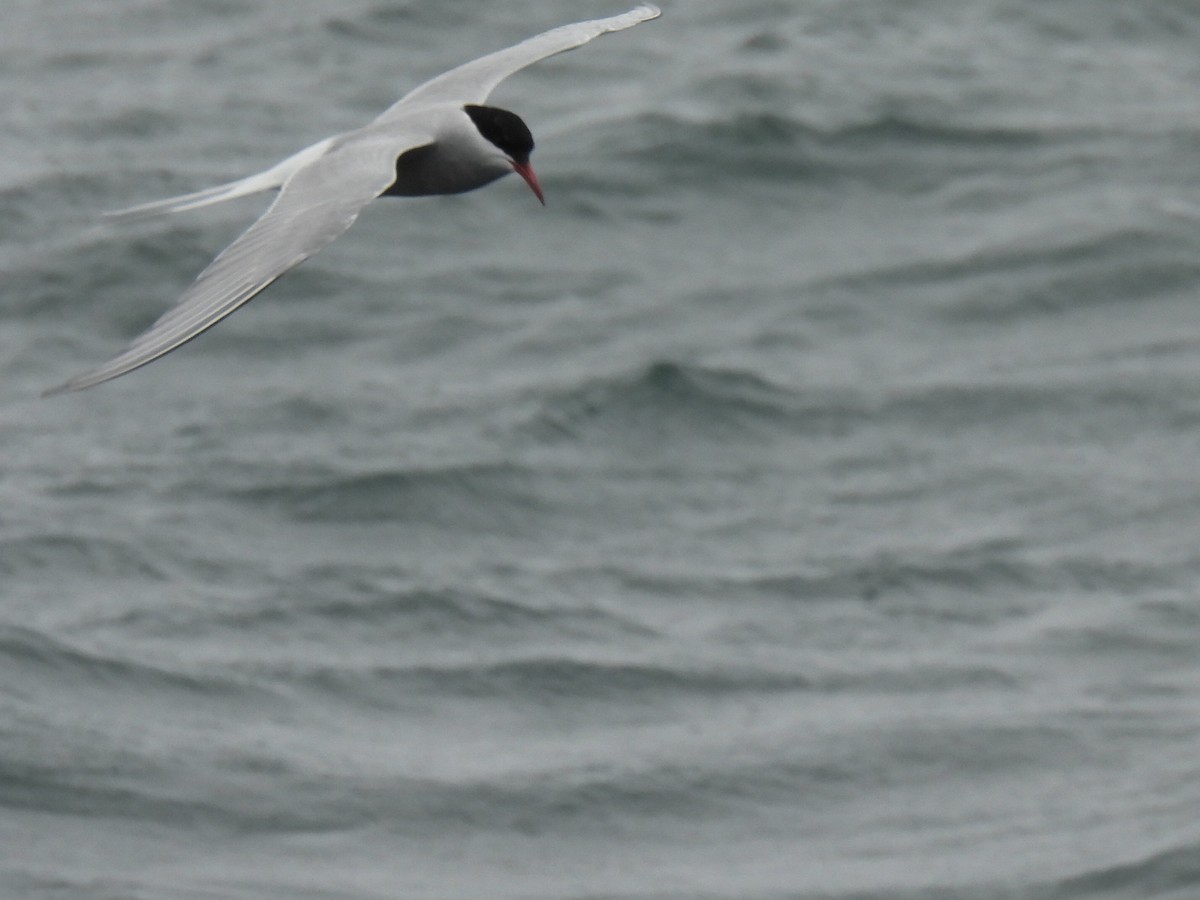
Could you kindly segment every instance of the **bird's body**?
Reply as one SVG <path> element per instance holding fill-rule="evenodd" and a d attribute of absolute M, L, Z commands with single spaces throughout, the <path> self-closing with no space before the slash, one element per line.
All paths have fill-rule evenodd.
<path fill-rule="evenodd" d="M 117 219 L 187 210 L 275 188 L 281 192 L 267 211 L 199 275 L 179 301 L 117 356 L 92 371 L 76 376 L 48 394 L 83 389 L 113 379 L 159 358 L 209 328 L 262 291 L 285 272 L 322 249 L 348 229 L 368 202 L 380 196 L 401 197 L 460 193 L 482 187 L 515 170 L 544 204 L 542 190 L 529 161 L 534 141 L 525 123 L 514 113 L 484 104 L 490 92 L 506 77 L 540 59 L 577 47 L 601 34 L 631 27 L 661 14 L 648 3 L 622 15 L 562 26 L 448 71 L 416 88 L 363 128 L 325 139 L 255 175 L 194 193 L 142 205 L 114 214 Z"/>
<path fill-rule="evenodd" d="M 380 196 L 417 196 L 461 193 L 482 187 L 513 171 L 520 172 L 543 202 L 544 198 L 529 166 L 529 156 L 533 148 L 533 139 L 524 123 L 513 113 L 492 106 L 441 104 L 430 109 L 425 117 L 432 142 L 403 152 L 396 160 L 394 181 Z M 506 156 L 496 157 L 496 148 L 501 148 Z"/>

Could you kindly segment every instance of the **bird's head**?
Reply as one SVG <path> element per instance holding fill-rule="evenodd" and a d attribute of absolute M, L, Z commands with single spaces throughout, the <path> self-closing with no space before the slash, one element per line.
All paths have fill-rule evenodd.
<path fill-rule="evenodd" d="M 514 171 L 524 179 L 544 206 L 545 200 L 540 184 L 530 162 L 530 155 L 535 145 L 529 129 L 519 116 L 507 110 L 494 107 L 470 104 L 465 106 L 464 110 L 482 136 L 502 153 Z"/>

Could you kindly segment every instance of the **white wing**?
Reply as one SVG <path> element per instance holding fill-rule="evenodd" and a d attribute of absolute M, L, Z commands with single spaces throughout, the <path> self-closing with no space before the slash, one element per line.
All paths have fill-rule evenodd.
<path fill-rule="evenodd" d="M 516 72 L 540 60 L 580 46 L 603 34 L 626 29 L 661 16 L 660 10 L 651 4 L 643 4 L 628 12 L 620 15 L 561 26 L 455 68 L 426 82 L 409 93 L 374 120 L 377 124 L 392 121 L 405 114 L 415 105 L 443 102 L 456 102 L 462 104 L 484 102 L 498 84 Z"/>
<path fill-rule="evenodd" d="M 395 179 L 395 161 L 404 151 L 431 142 L 429 134 L 400 134 L 394 130 L 382 129 L 369 135 L 352 134 L 347 141 L 335 143 L 326 154 L 292 174 L 269 209 L 202 272 L 180 300 L 122 352 L 95 370 L 76 376 L 47 394 L 84 389 L 127 373 L 162 356 L 205 331 L 257 295 L 280 276 L 329 244 L 349 228 L 366 204 L 383 192 Z"/>

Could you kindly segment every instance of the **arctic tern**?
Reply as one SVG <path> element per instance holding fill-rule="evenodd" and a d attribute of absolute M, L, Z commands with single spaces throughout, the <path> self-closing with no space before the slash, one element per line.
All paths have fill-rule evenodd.
<path fill-rule="evenodd" d="M 202 333 L 260 293 L 283 274 L 322 249 L 346 231 L 369 201 L 382 196 L 411 196 L 460 193 L 482 187 L 513 171 L 521 176 L 544 205 L 543 191 L 529 161 L 535 143 L 526 124 L 514 113 L 484 104 L 490 94 L 505 78 L 542 59 L 580 46 L 602 34 L 623 30 L 661 15 L 654 5 L 642 4 L 627 13 L 558 27 L 455 68 L 415 88 L 364 127 L 321 140 L 258 174 L 197 192 L 145 204 L 111 214 L 117 219 L 188 210 L 275 188 L 280 192 L 266 212 L 205 268 L 177 302 L 120 353 L 97 368 L 74 377 L 46 394 L 82 390 L 115 378 L 154 361 Z"/>

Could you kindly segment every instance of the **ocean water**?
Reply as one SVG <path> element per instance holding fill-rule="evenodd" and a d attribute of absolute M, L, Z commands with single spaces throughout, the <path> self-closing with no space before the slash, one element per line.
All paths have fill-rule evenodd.
<path fill-rule="evenodd" d="M 1183 0 L 664 0 L 664 17 L 523 71 L 493 96 L 531 124 L 547 208 L 514 177 L 465 196 L 374 203 L 346 236 L 209 333 L 154 365 L 82 394 L 41 399 L 39 393 L 123 348 L 265 205 L 261 197 L 178 216 L 112 226 L 99 213 L 247 175 L 320 138 L 364 123 L 424 77 L 548 27 L 623 10 L 625 3 L 179 0 L 5 0 L 0 35 L 0 448 L 0 897 L 40 900 L 381 900 L 387 898 L 822 900 L 1189 898 L 1200 896 L 1200 35 L 1200 7 Z"/>

